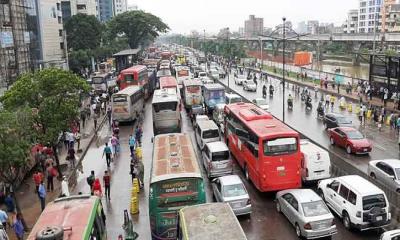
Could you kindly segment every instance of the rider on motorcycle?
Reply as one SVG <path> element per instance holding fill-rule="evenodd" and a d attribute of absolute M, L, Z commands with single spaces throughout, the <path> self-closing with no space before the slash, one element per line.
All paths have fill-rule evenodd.
<path fill-rule="evenodd" d="M 319 101 L 318 105 L 317 112 L 319 116 L 323 116 L 324 114 L 324 105 L 323 101 Z"/>
<path fill-rule="evenodd" d="M 262 91 L 263 97 L 265 97 L 267 93 L 267 89 L 266 85 L 264 85 Z"/>
<path fill-rule="evenodd" d="M 273 88 L 272 82 L 269 87 L 269 91 L 270 95 L 272 95 L 274 91 L 274 86 Z"/>
<path fill-rule="evenodd" d="M 291 94 L 290 93 L 287 100 L 288 104 L 288 107 L 293 107 L 293 98 Z"/>

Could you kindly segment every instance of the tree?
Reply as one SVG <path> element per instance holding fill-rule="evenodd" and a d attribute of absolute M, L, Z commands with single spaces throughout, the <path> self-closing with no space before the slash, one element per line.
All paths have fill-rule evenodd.
<path fill-rule="evenodd" d="M 15 194 L 16 184 L 21 181 L 27 171 L 26 166 L 29 166 L 29 151 L 30 149 L 34 131 L 33 130 L 32 111 L 28 108 L 24 108 L 16 111 L 0 111 L 0 179 L 11 187 L 12 191 L 11 192 L 15 202 L 17 212 L 22 214 L 17 197 Z M 24 225 L 26 225 L 24 221 Z"/>
<path fill-rule="evenodd" d="M 149 13 L 142 11 L 129 11 L 118 15 L 111 19 L 108 24 L 108 29 L 110 32 L 110 36 L 114 38 L 119 35 L 124 35 L 127 37 L 130 48 L 134 49 L 145 43 L 154 39 L 159 36 L 159 33 L 164 33 L 168 31 L 169 27 L 158 17 Z"/>
<path fill-rule="evenodd" d="M 73 16 L 65 22 L 65 27 L 67 35 L 68 48 L 75 50 L 79 50 L 94 49 L 100 46 L 101 41 L 102 33 L 104 27 L 95 16 L 91 15 L 82 14 L 78 14 Z"/>
<path fill-rule="evenodd" d="M 68 53 L 69 55 L 69 64 L 70 70 L 77 74 L 81 73 L 81 70 L 87 67 L 90 67 L 91 63 L 91 58 L 92 54 L 90 50 L 85 50 L 82 49 L 78 50 L 74 50 Z"/>
<path fill-rule="evenodd" d="M 45 145 L 49 145 L 53 149 L 58 170 L 61 173 L 57 150 L 57 146 L 60 133 L 68 130 L 72 121 L 76 119 L 79 115 L 80 96 L 84 93 L 88 92 L 90 88 L 86 81 L 74 74 L 70 72 L 59 69 L 46 69 L 32 73 L 25 74 L 20 76 L 10 90 L 8 90 L 0 100 L 4 105 L 5 109 L 12 111 L 22 106 L 37 110 L 37 114 L 32 118 L 35 125 L 39 142 Z"/>

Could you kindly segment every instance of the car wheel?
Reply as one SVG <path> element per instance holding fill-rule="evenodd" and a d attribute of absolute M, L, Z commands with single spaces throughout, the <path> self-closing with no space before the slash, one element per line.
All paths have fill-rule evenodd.
<path fill-rule="evenodd" d="M 301 238 L 302 237 L 301 232 L 301 230 L 298 224 L 296 223 L 295 227 L 296 231 L 296 236 L 297 234 L 298 238 Z"/>
<path fill-rule="evenodd" d="M 248 180 L 250 180 L 247 166 L 244 166 L 244 172 L 246 180 L 250 181 Z"/>
<path fill-rule="evenodd" d="M 278 213 L 281 213 L 281 206 L 278 200 L 276 200 L 276 209 Z"/>
<path fill-rule="evenodd" d="M 353 153 L 352 152 L 352 150 L 350 146 L 348 145 L 346 148 L 346 152 L 349 154 Z"/>
<path fill-rule="evenodd" d="M 371 171 L 370 176 L 371 178 L 375 180 L 376 180 L 376 175 L 372 172 Z"/>
<path fill-rule="evenodd" d="M 333 137 L 330 137 L 330 143 L 331 145 L 335 145 L 335 141 L 334 141 Z"/>
<path fill-rule="evenodd" d="M 349 230 L 351 229 L 351 221 L 347 212 L 344 212 L 342 218 L 343 216 L 343 223 L 345 228 Z"/>

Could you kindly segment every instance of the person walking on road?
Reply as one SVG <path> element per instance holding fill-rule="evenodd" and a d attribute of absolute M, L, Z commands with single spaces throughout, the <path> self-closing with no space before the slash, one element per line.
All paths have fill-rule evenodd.
<path fill-rule="evenodd" d="M 103 182 L 105 190 L 105 195 L 106 199 L 110 200 L 110 189 L 111 183 L 110 185 L 111 177 L 107 170 L 104 172 L 103 181 Z"/>
<path fill-rule="evenodd" d="M 130 170 L 131 180 L 133 183 L 134 178 L 138 177 L 137 176 L 137 172 L 135 159 L 133 158 L 132 157 L 130 164 Z"/>
<path fill-rule="evenodd" d="M 16 212 L 15 211 L 15 206 L 13 198 L 11 194 L 12 193 L 8 193 L 4 200 L 4 203 L 7 209 L 7 212 L 12 213 Z"/>
<path fill-rule="evenodd" d="M 325 97 L 325 106 L 324 106 L 327 110 L 329 107 L 331 97 L 328 93 Z"/>
<path fill-rule="evenodd" d="M 65 176 L 64 175 L 61 183 L 61 197 L 66 197 L 70 196 L 70 194 L 68 184 L 67 177 Z"/>
<path fill-rule="evenodd" d="M 135 137 L 131 134 L 129 137 L 128 143 L 129 145 L 131 156 L 135 155 L 134 154 L 135 147 L 136 143 Z"/>
<path fill-rule="evenodd" d="M 39 197 L 41 206 L 41 210 L 42 212 L 45 208 L 45 202 L 46 194 L 46 190 L 44 186 L 43 182 L 43 180 L 39 186 L 39 191 L 38 189 Z"/>
<path fill-rule="evenodd" d="M 111 128 L 112 118 L 112 111 L 111 106 L 108 106 L 107 109 L 107 116 L 109 125 Z"/>
<path fill-rule="evenodd" d="M 93 191 L 93 195 L 95 195 L 101 198 L 103 196 L 101 184 L 99 178 L 96 178 L 93 184 L 92 191 Z"/>
<path fill-rule="evenodd" d="M 6 230 L 7 226 L 8 219 L 8 215 L 7 214 L 4 210 L 0 209 L 0 221 L 2 225 L 4 230 Z"/>
<path fill-rule="evenodd" d="M 86 178 L 88 179 L 86 179 L 90 189 L 91 195 L 93 195 L 93 184 L 95 180 L 95 172 L 92 170 L 90 175 Z"/>
<path fill-rule="evenodd" d="M 119 141 L 115 134 L 114 133 L 111 139 L 111 141 L 112 149 L 114 153 L 114 158 L 113 156 L 114 160 L 118 155 L 119 151 Z"/>
<path fill-rule="evenodd" d="M 57 170 L 54 168 L 52 164 L 49 164 L 48 163 L 46 172 L 47 176 L 47 191 L 54 191 L 54 176 L 55 178 L 58 174 L 57 175 Z"/>
<path fill-rule="evenodd" d="M 106 157 L 106 161 L 108 169 L 110 167 L 111 159 L 112 150 L 111 149 L 108 145 L 108 143 L 105 143 L 105 147 L 104 148 L 102 157 L 104 157 L 105 154 Z"/>
<path fill-rule="evenodd" d="M 22 217 L 20 213 L 17 213 L 14 221 L 12 226 L 16 235 L 17 239 L 19 240 L 23 240 L 24 238 L 24 234 L 25 230 L 22 221 Z"/>
<path fill-rule="evenodd" d="M 33 180 L 35 184 L 36 188 L 36 192 L 38 193 L 39 186 L 42 181 L 43 181 L 44 177 L 42 173 L 40 171 L 36 170 L 36 171 L 33 175 Z"/>
<path fill-rule="evenodd" d="M 144 184 L 144 165 L 142 159 L 139 159 L 137 163 L 138 163 L 137 168 L 137 174 L 139 181 L 140 188 L 143 188 Z"/>

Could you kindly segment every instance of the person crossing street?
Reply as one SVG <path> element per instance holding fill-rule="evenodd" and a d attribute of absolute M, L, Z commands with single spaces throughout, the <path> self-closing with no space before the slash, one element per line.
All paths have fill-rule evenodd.
<path fill-rule="evenodd" d="M 111 177 L 107 170 L 104 173 L 103 180 L 105 191 L 105 195 L 106 199 L 110 200 L 110 189 L 111 183 L 110 185 Z"/>
<path fill-rule="evenodd" d="M 112 150 L 111 149 L 108 145 L 108 143 L 105 143 L 105 147 L 104 148 L 102 157 L 104 157 L 105 154 L 106 157 L 106 161 L 108 169 L 110 167 L 111 159 Z"/>

